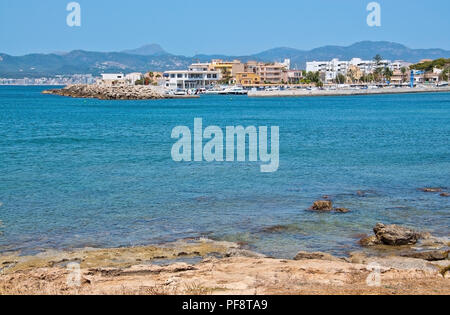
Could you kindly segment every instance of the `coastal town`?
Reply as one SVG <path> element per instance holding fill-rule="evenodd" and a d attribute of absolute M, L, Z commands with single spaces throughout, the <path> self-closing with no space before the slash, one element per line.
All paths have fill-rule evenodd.
<path fill-rule="evenodd" d="M 242 62 L 238 60 L 226 61 L 217 59 L 207 63 L 195 63 L 185 70 L 174 70 L 163 72 L 134 73 L 126 74 L 102 74 L 102 78 L 97 84 L 114 85 L 130 85 L 138 84 L 163 86 L 171 91 L 205 90 L 209 92 L 222 92 L 216 86 L 225 85 L 239 87 L 248 90 L 253 88 L 262 89 L 273 89 L 274 87 L 311 86 L 323 87 L 340 85 L 361 86 L 373 85 L 378 86 L 415 86 L 423 84 L 437 84 L 446 85 L 449 73 L 449 68 L 434 67 L 426 71 L 422 70 L 416 70 L 416 65 L 402 61 L 383 60 L 379 54 L 372 60 L 363 60 L 359 58 L 354 58 L 349 61 L 342 61 L 336 58 L 329 61 L 314 61 L 306 63 L 306 70 L 291 69 L 291 59 L 286 59 L 282 62 L 267 63 L 254 61 Z M 427 63 L 433 63 L 433 60 L 426 59 L 420 61 L 417 65 L 423 65 Z"/>
<path fill-rule="evenodd" d="M 450 59 L 425 59 L 416 64 L 400 61 L 385 60 L 378 54 L 371 60 L 363 60 L 357 57 L 345 62 L 336 58 L 328 61 L 316 61 L 306 62 L 306 70 L 292 69 L 290 59 L 286 59 L 282 62 L 268 62 L 250 61 L 244 62 L 237 60 L 228 61 L 217 59 L 207 62 L 192 63 L 186 70 L 150 71 L 143 73 L 103 73 L 100 78 L 87 77 L 89 82 L 75 85 L 68 83 L 65 90 L 51 90 L 44 93 L 76 97 L 84 97 L 106 99 L 153 99 L 157 98 L 196 97 L 203 94 L 232 95 L 247 95 L 252 97 L 295 96 L 357 95 L 374 94 L 387 94 L 448 91 L 448 80 L 450 73 Z"/>

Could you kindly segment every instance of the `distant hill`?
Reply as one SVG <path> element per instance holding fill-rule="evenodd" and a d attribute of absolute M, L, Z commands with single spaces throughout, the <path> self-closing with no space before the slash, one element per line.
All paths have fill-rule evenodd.
<path fill-rule="evenodd" d="M 163 49 L 160 45 L 156 44 L 148 44 L 150 45 L 145 45 L 141 47 L 136 49 L 128 50 L 123 51 L 123 53 L 135 55 L 148 56 L 160 56 L 171 55 Z"/>
<path fill-rule="evenodd" d="M 144 72 L 149 70 L 158 71 L 163 71 L 171 69 L 186 69 L 191 63 L 199 61 L 203 62 L 218 58 L 225 59 L 239 59 L 243 61 L 253 60 L 264 61 L 281 61 L 286 58 L 290 58 L 292 65 L 304 69 L 307 61 L 320 60 L 328 60 L 335 58 L 346 60 L 356 57 L 371 59 L 377 54 L 381 54 L 384 59 L 399 60 L 416 63 L 422 59 L 450 58 L 450 51 L 441 49 L 411 49 L 399 43 L 363 41 L 346 47 L 340 46 L 326 46 L 307 51 L 284 47 L 271 49 L 257 54 L 246 56 L 198 55 L 191 57 L 173 55 L 167 52 L 160 46 L 156 44 L 147 45 L 136 49 L 109 53 L 78 50 L 67 53 L 51 54 L 31 54 L 23 56 L 13 56 L 0 53 L 0 77 L 16 78 L 49 76 L 61 74 L 91 73 L 95 75 L 106 72 Z"/>

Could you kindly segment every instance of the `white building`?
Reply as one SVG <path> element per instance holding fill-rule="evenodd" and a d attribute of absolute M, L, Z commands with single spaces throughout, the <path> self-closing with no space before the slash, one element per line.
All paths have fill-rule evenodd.
<path fill-rule="evenodd" d="M 141 80 L 143 76 L 143 74 L 141 73 L 130 73 L 125 76 L 125 79 L 129 85 L 135 85 L 136 81 Z"/>
<path fill-rule="evenodd" d="M 97 82 L 97 84 L 109 86 L 123 86 L 127 84 L 125 79 L 125 75 L 122 73 L 104 73 L 101 80 Z"/>
<path fill-rule="evenodd" d="M 349 65 L 349 61 L 341 61 L 336 58 L 329 61 L 319 61 L 307 62 L 306 72 L 319 72 L 325 74 L 325 80 L 328 81 L 334 80 L 338 74 L 346 75 L 348 70 Z"/>
<path fill-rule="evenodd" d="M 349 68 L 353 66 L 359 68 L 363 74 L 369 74 L 374 72 L 378 68 L 390 68 L 392 71 L 399 70 L 403 67 L 407 67 L 411 64 L 401 61 L 392 62 L 389 60 L 381 60 L 378 66 L 375 61 L 371 60 L 363 60 L 359 58 L 354 58 L 349 61 L 341 61 L 338 59 L 333 59 L 330 61 L 319 61 L 307 62 L 306 71 L 309 72 L 318 72 L 323 73 L 326 81 L 330 81 L 334 80 L 337 76 L 339 74 L 347 75 Z"/>
<path fill-rule="evenodd" d="M 110 73 L 105 73 L 103 74 L 102 75 L 102 80 L 123 80 L 125 77 L 123 73 L 114 73 L 116 74 Z"/>
<path fill-rule="evenodd" d="M 217 83 L 220 79 L 220 75 L 218 71 L 214 71 L 204 70 L 204 68 L 198 68 L 195 66 L 191 66 L 189 70 L 173 71 L 168 71 L 164 72 L 165 83 L 165 87 L 173 90 L 178 89 L 202 89 L 206 87 Z"/>

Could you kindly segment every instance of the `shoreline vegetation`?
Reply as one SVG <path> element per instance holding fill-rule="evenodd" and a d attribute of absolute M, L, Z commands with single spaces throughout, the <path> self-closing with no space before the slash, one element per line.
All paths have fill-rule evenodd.
<path fill-rule="evenodd" d="M 450 294 L 450 281 L 449 240 L 434 237 L 427 233 L 421 233 L 400 226 L 376 224 L 373 235 L 360 240 L 363 251 L 350 253 L 348 257 L 337 257 L 322 252 L 300 252 L 292 259 L 277 259 L 253 252 L 235 243 L 205 239 L 185 240 L 165 245 L 103 249 L 88 248 L 71 251 L 48 251 L 32 256 L 22 256 L 18 253 L 0 254 L 0 295 L 15 294 L 49 294 L 54 295 L 91 294 L 198 295 L 311 294 Z M 69 284 L 68 279 L 71 274 L 70 263 L 79 266 L 79 283 L 75 286 Z M 372 276 L 380 280 L 379 285 L 372 285 Z"/>

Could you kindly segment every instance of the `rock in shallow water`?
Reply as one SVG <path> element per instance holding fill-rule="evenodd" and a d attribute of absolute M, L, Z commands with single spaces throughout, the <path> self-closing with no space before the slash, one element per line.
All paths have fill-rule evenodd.
<path fill-rule="evenodd" d="M 424 192 L 433 193 L 442 192 L 442 188 L 437 187 L 436 189 L 436 187 L 430 188 L 431 187 L 428 187 L 424 188 L 420 188 L 420 190 Z"/>
<path fill-rule="evenodd" d="M 318 211 L 332 211 L 333 209 L 333 204 L 331 201 L 325 200 L 321 200 L 314 202 L 314 203 L 311 209 L 311 210 Z"/>
<path fill-rule="evenodd" d="M 375 226 L 374 231 L 377 240 L 386 245 L 395 246 L 408 245 L 412 245 L 416 244 L 418 240 L 423 236 L 419 233 L 410 229 L 395 225 L 385 225 L 380 223 Z"/>
<path fill-rule="evenodd" d="M 350 211 L 349 209 L 345 208 L 338 208 L 334 209 L 335 212 L 340 213 L 349 213 Z"/>

